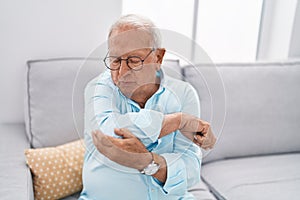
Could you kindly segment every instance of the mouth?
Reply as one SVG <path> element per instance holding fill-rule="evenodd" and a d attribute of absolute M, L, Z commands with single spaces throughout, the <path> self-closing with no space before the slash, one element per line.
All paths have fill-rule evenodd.
<path fill-rule="evenodd" d="M 132 84 L 136 82 L 134 81 L 125 81 L 121 80 L 123 81 L 119 81 L 119 83 L 124 84 Z"/>
<path fill-rule="evenodd" d="M 135 84 L 137 82 L 131 81 L 119 81 L 118 85 L 125 86 L 130 86 Z"/>

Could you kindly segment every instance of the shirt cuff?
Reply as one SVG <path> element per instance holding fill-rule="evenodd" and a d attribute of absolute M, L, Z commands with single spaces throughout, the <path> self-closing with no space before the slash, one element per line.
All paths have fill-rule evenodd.
<path fill-rule="evenodd" d="M 182 196 L 186 193 L 187 187 L 187 182 L 186 178 L 187 176 L 184 161 L 180 158 L 182 154 L 166 153 L 164 154 L 159 154 L 165 158 L 167 165 L 167 179 L 165 183 L 162 187 L 163 192 L 166 194 L 170 194 L 178 196 Z M 162 185 L 156 182 L 158 181 L 153 180 L 157 183 L 155 184 Z"/>

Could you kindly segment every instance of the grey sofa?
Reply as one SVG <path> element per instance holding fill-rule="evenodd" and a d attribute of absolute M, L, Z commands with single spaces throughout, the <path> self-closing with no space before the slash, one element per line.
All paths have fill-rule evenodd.
<path fill-rule="evenodd" d="M 213 151 L 203 152 L 204 157 L 202 169 L 202 177 L 203 181 L 189 190 L 199 199 L 299 199 L 300 191 L 300 93 L 298 92 L 300 84 L 300 61 L 218 64 L 217 66 L 201 64 L 194 66 L 179 67 L 178 62 L 169 60 L 163 66 L 169 75 L 188 81 L 194 85 L 200 96 L 202 118 L 211 122 L 218 139 L 216 146 Z M 102 63 L 96 59 L 70 58 L 38 60 L 28 62 L 26 94 L 25 103 L 25 122 L 21 124 L 0 124 L 0 131 L 1 136 L 0 145 L 1 168 L 0 173 L 0 193 L 1 199 L 33 199 L 32 178 L 29 170 L 25 162 L 24 149 L 60 145 L 83 137 L 83 92 L 85 84 L 103 70 Z M 78 198 L 78 193 L 66 198 L 67 199 L 74 199 Z"/>
<path fill-rule="evenodd" d="M 295 60 L 290 62 L 262 63 L 251 63 L 245 64 L 237 63 L 219 64 L 217 68 L 224 86 L 224 96 L 220 91 L 223 87 L 217 87 L 216 76 L 208 71 L 209 67 L 201 65 L 196 68 L 188 68 L 185 73 L 187 80 L 195 85 L 202 103 L 203 113 L 203 118 L 212 122 L 214 128 L 221 132 L 214 150 L 205 157 L 202 169 L 202 178 L 218 199 L 250 199 L 299 199 L 300 193 L 300 117 L 300 62 Z M 204 84 L 203 80 L 193 77 L 198 69 L 204 73 L 208 84 Z M 210 96 L 205 88 L 211 85 L 212 91 Z M 225 96 L 225 102 L 221 101 Z"/>

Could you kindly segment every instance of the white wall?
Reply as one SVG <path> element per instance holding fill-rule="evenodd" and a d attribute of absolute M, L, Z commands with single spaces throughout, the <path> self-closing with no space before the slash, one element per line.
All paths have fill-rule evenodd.
<path fill-rule="evenodd" d="M 300 56 L 300 2 L 298 1 L 296 12 L 294 20 L 293 31 L 292 30 L 292 35 L 290 43 L 289 56 L 291 58 L 299 58 Z"/>
<path fill-rule="evenodd" d="M 97 0 L 91 0 L 87 1 L 81 0 L 28 0 L 24 1 L 20 0 L 1 0 L 0 3 L 0 84 L 0 122 L 23 122 L 23 102 L 25 78 L 26 61 L 32 59 L 38 59 L 58 57 L 77 56 L 86 56 L 98 45 L 105 41 L 109 26 L 121 15 L 122 0 L 116 0 L 105 1 Z"/>

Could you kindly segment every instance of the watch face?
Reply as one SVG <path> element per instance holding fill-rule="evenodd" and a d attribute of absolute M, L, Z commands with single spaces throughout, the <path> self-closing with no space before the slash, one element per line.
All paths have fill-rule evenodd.
<path fill-rule="evenodd" d="M 158 170 L 159 169 L 159 165 L 153 162 L 147 166 L 144 170 L 144 173 L 147 175 L 151 175 L 155 174 Z"/>

